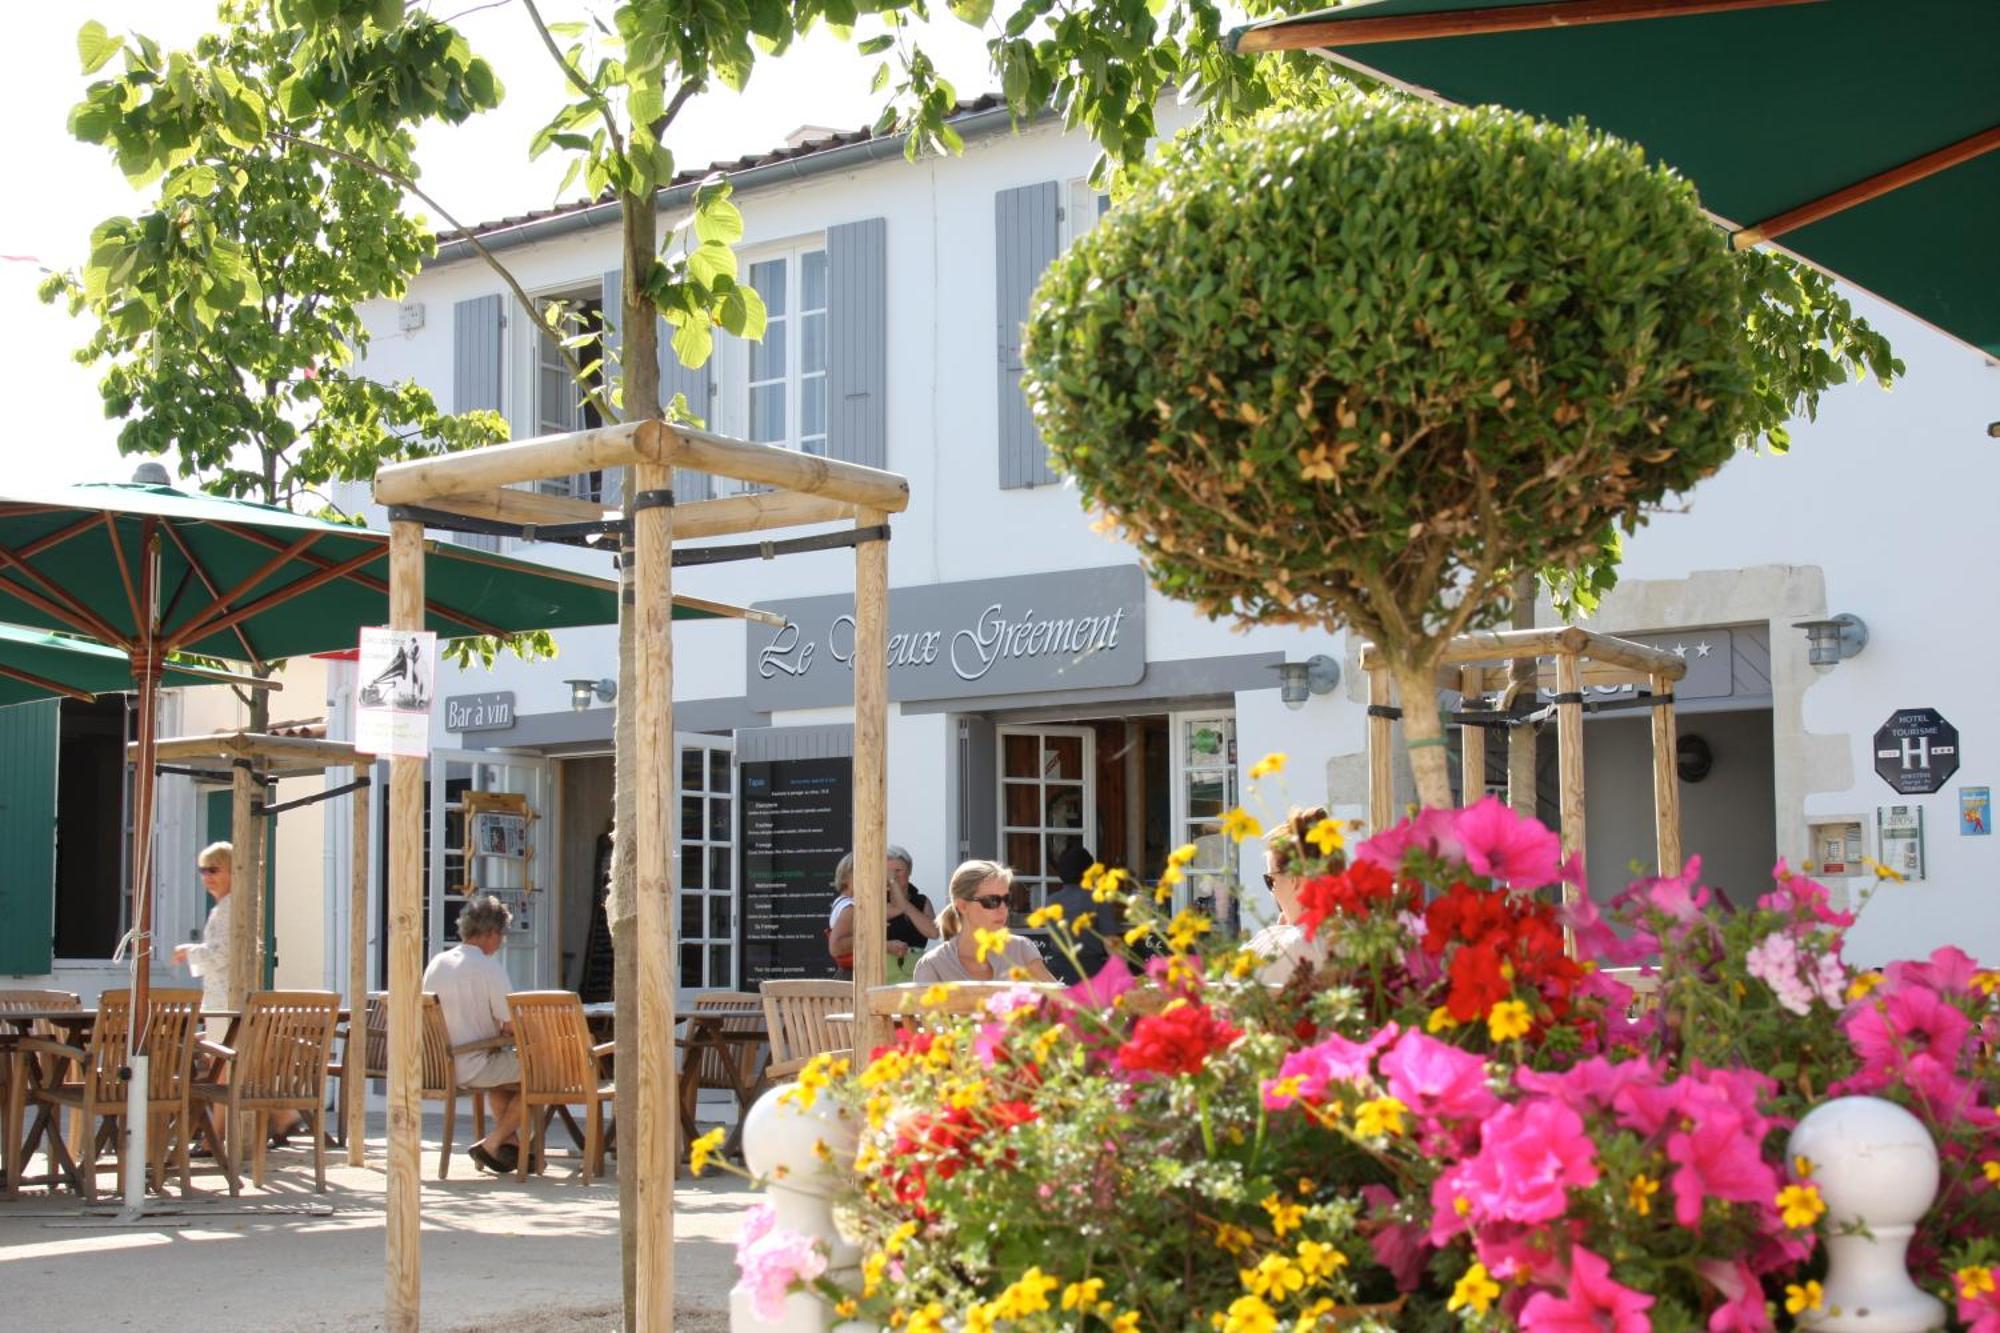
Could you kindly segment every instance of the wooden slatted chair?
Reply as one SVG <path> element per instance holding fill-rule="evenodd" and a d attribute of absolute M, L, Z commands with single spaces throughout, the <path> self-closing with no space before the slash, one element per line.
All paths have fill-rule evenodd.
<path fill-rule="evenodd" d="M 122 1176 L 124 1135 L 117 1132 L 126 1110 L 126 1088 L 120 1072 L 126 1067 L 133 1025 L 130 990 L 103 991 L 87 1046 L 76 1047 L 48 1037 L 29 1037 L 20 1049 L 62 1065 L 51 1084 L 36 1090 L 37 1120 L 27 1139 L 30 1146 L 46 1134 L 53 1168 L 75 1181 L 85 1198 L 95 1200 L 99 1153 L 108 1141 L 114 1147 Z M 147 1170 L 155 1188 L 162 1188 L 165 1159 L 171 1145 L 185 1193 L 190 1187 L 189 1143 L 191 1067 L 203 995 L 199 988 L 153 988 L 148 1033 L 149 1085 L 147 1100 L 152 1158 Z M 78 1158 L 72 1158 L 60 1134 L 54 1132 L 52 1117 L 68 1111 L 82 1119 Z"/>
<path fill-rule="evenodd" d="M 51 989 L 0 989 L 0 1013 L 18 1013 L 38 1011 L 81 1011 L 80 999 L 76 993 Z M 20 1126 L 25 1110 L 25 1088 L 11 1086 L 12 1060 L 0 1059 L 0 1099 L 5 1099 L 5 1117 L 0 1123 L 10 1128 Z M 60 1041 L 63 1033 L 51 1023 L 37 1020 L 24 1035 Z M 51 1084 L 56 1061 L 40 1056 L 37 1082 L 46 1085 Z"/>
<path fill-rule="evenodd" d="M 426 1101 L 441 1101 L 444 1105 L 443 1135 L 438 1169 L 440 1180 L 447 1179 L 454 1139 L 458 1097 L 469 1093 L 474 1124 L 473 1142 L 485 1138 L 487 1105 L 485 1090 L 461 1086 L 456 1071 L 456 1056 L 503 1048 L 514 1043 L 506 1037 L 496 1037 L 454 1046 L 451 1042 L 438 995 L 426 991 L 423 998 L 423 1047 L 420 1098 Z M 385 995 L 382 1007 L 384 1028 L 383 1075 L 386 1079 L 386 1042 L 387 1004 Z"/>
<path fill-rule="evenodd" d="M 339 1086 L 332 1135 L 335 1145 L 345 1146 L 350 1097 L 365 1089 L 368 1079 L 387 1080 L 387 992 L 368 992 L 358 1030 L 352 1014 L 345 1029 L 340 1058 L 329 1065 L 329 1076 L 338 1080 Z"/>
<path fill-rule="evenodd" d="M 228 1083 L 206 1080 L 194 1084 L 194 1094 L 202 1103 L 227 1107 L 227 1126 L 217 1152 L 233 1195 L 240 1193 L 242 1160 L 246 1147 L 252 1148 L 254 1185 L 264 1187 L 269 1117 L 276 1112 L 292 1112 L 310 1120 L 317 1192 L 325 1192 L 325 1086 L 329 1049 L 338 1019 L 341 998 L 332 991 L 260 991 L 250 993 L 234 1032 L 234 1047 L 202 1039 L 198 1048 L 218 1061 L 217 1072 L 227 1069 Z"/>
<path fill-rule="evenodd" d="M 817 1054 L 848 1049 L 852 1044 L 852 1022 L 831 1020 L 830 1014 L 852 1012 L 855 990 L 850 982 L 835 980 L 777 980 L 761 982 L 760 989 L 769 1041 L 770 1060 L 764 1071 L 767 1079 L 775 1083 L 793 1077 Z"/>
<path fill-rule="evenodd" d="M 722 1031 L 738 1033 L 763 1033 L 767 1022 L 761 997 L 737 991 L 710 991 L 695 995 L 693 1008 L 696 1013 L 725 1013 Z M 735 1077 L 743 1086 L 752 1087 L 761 1078 L 768 1059 L 768 1040 L 764 1043 L 744 1042 L 732 1045 L 736 1063 Z M 722 1066 L 722 1053 L 706 1049 L 694 1073 L 697 1089 L 727 1090 L 731 1087 L 728 1072 Z"/>
<path fill-rule="evenodd" d="M 557 1110 L 581 1104 L 587 1112 L 581 1180 L 586 1186 L 602 1168 L 604 1141 L 603 1110 L 615 1095 L 615 1084 L 603 1077 L 603 1060 L 616 1050 L 613 1041 L 593 1045 L 579 995 L 569 991 L 536 991 L 511 994 L 508 998 L 522 1073 L 521 1145 L 517 1163 L 517 1179 L 523 1182 L 545 1139 L 549 1121 Z"/>

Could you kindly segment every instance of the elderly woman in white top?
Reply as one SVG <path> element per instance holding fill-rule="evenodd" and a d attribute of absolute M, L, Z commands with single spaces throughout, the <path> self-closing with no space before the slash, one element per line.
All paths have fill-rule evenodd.
<path fill-rule="evenodd" d="M 1018 936 L 1009 938 L 998 951 L 989 951 L 985 961 L 979 959 L 977 931 L 1002 929 L 1008 925 L 1011 902 L 1012 870 L 991 861 L 975 860 L 961 864 L 950 879 L 950 902 L 936 918 L 941 940 L 927 950 L 915 968 L 914 981 L 924 983 L 1003 979 L 1019 967 L 1030 981 L 1055 981 L 1034 943 Z"/>
<path fill-rule="evenodd" d="M 233 848 L 230 842 L 216 842 L 204 848 L 197 857 L 197 867 L 204 889 L 214 901 L 203 926 L 201 942 L 176 945 L 174 963 L 187 965 L 202 982 L 204 1010 L 223 1010 L 232 1007 L 230 959 Z M 211 1028 L 211 1034 L 220 1039 L 220 1033 Z"/>

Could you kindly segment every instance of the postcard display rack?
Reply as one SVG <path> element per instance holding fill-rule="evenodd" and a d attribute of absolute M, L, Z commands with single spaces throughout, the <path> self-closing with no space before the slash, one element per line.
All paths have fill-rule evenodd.
<path fill-rule="evenodd" d="M 455 918 L 458 910 L 475 895 L 491 893 L 507 906 L 513 914 L 508 929 L 512 935 L 532 934 L 536 889 L 532 826 L 538 815 L 521 793 L 468 791 L 462 794 L 454 828 L 463 842 L 447 851 L 461 869 L 462 878 L 452 884 L 446 907 L 446 938 L 456 939 Z"/>

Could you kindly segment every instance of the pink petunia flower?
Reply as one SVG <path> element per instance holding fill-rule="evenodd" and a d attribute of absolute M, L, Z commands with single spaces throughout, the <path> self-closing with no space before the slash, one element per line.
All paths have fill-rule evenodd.
<path fill-rule="evenodd" d="M 1651 1333 L 1652 1323 L 1646 1313 L 1655 1299 L 1611 1280 L 1609 1262 L 1578 1245 L 1571 1251 L 1568 1291 L 1560 1298 L 1546 1291 L 1534 1293 L 1521 1311 L 1519 1322 L 1525 1333 Z"/>
<path fill-rule="evenodd" d="M 1448 808 L 1426 808 L 1414 817 L 1403 821 L 1361 843 L 1354 851 L 1353 860 L 1375 864 L 1394 873 L 1400 873 L 1405 860 L 1412 850 L 1420 850 L 1446 861 L 1457 861 L 1463 858 L 1455 827 L 1458 811 Z"/>
<path fill-rule="evenodd" d="M 1704 1202 L 1711 1198 L 1730 1202 L 1768 1204 L 1779 1188 L 1778 1177 L 1760 1153 L 1769 1122 L 1739 1104 L 1734 1086 L 1717 1077 L 1704 1082 L 1690 1076 L 1679 1081 L 1678 1119 L 1666 1142 L 1666 1156 L 1678 1166 L 1671 1176 L 1677 1224 L 1692 1229 L 1699 1224 Z"/>
<path fill-rule="evenodd" d="M 1767 1333 L 1774 1328 L 1758 1275 L 1741 1259 L 1707 1259 L 1696 1263 L 1696 1269 L 1725 1299 L 1711 1314 L 1708 1324 L 1709 1333 Z"/>
<path fill-rule="evenodd" d="M 1532 1224 L 1552 1220 L 1567 1211 L 1569 1189 L 1590 1187 L 1598 1178 L 1594 1146 L 1577 1111 L 1557 1101 L 1540 1098 L 1506 1106 L 1482 1124 L 1480 1152 L 1439 1181 L 1451 1181 L 1455 1193 L 1444 1201 L 1446 1210 L 1458 1212 L 1458 1197 L 1464 1197 L 1474 1220 L 1494 1219 Z"/>
<path fill-rule="evenodd" d="M 802 1233 L 772 1228 L 768 1227 L 757 1239 L 739 1248 L 736 1257 L 740 1277 L 735 1290 L 747 1293 L 757 1319 L 775 1323 L 784 1317 L 786 1298 L 795 1284 L 809 1282 L 824 1273 L 828 1264 L 825 1251 L 813 1238 Z"/>
<path fill-rule="evenodd" d="M 1957 1067 L 1972 1025 L 1965 1014 L 1928 986 L 1908 981 L 1899 984 L 1893 981 L 1867 1000 L 1851 1008 L 1844 1020 L 1851 1045 L 1869 1073 L 1886 1073 L 1899 1069 L 1907 1058 L 1919 1053 L 1928 1054 L 1948 1066 Z"/>
<path fill-rule="evenodd" d="M 1420 1121 L 1481 1121 L 1496 1109 L 1500 1101 L 1487 1086 L 1488 1071 L 1484 1059 L 1412 1029 L 1404 1032 L 1392 1048 L 1380 1058 L 1379 1067 L 1391 1094 L 1403 1102 Z"/>
<path fill-rule="evenodd" d="M 1495 797 L 1489 796 L 1459 812 L 1453 828 L 1466 865 L 1478 874 L 1522 890 L 1534 889 L 1557 882 L 1562 873 L 1562 850 L 1559 836 L 1531 817 L 1523 817 Z"/>
<path fill-rule="evenodd" d="M 1368 1079 L 1373 1057 L 1396 1037 L 1401 1028 L 1391 1021 L 1365 1043 L 1356 1043 L 1336 1035 L 1286 1056 L 1275 1079 L 1265 1079 L 1261 1089 L 1266 1110 L 1286 1110 L 1298 1101 L 1316 1102 L 1322 1100 L 1330 1083 Z"/>

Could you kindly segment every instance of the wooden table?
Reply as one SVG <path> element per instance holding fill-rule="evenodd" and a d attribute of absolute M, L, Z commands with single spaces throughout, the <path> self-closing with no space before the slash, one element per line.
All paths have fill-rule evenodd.
<path fill-rule="evenodd" d="M 724 1074 L 725 1086 L 735 1099 L 739 1115 L 724 1143 L 725 1155 L 740 1155 L 744 1121 L 763 1083 L 761 1070 L 745 1073 L 742 1048 L 766 1045 L 769 1039 L 760 1007 L 754 1011 L 747 1008 L 700 1010 L 684 1015 L 688 1034 L 678 1042 L 686 1053 L 680 1074 L 680 1113 L 685 1137 L 690 1143 L 697 1133 L 696 1115 L 704 1054 L 713 1053 Z"/>

